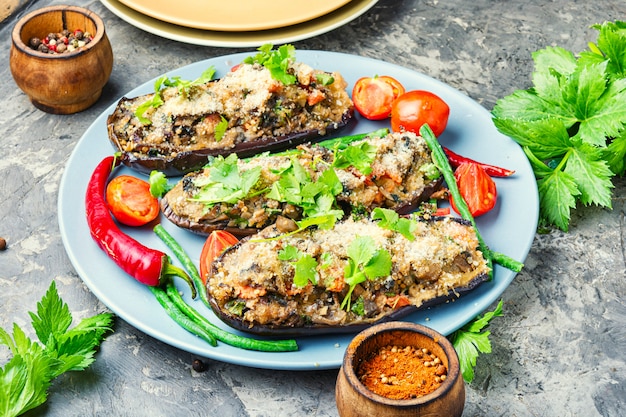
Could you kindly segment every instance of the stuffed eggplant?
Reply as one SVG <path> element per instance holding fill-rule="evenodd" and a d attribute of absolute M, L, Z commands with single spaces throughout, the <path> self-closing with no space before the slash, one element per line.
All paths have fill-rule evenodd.
<path fill-rule="evenodd" d="M 209 156 L 236 153 L 241 157 L 250 156 L 268 150 L 277 151 L 308 141 L 313 141 L 338 130 L 347 125 L 353 118 L 353 104 L 346 90 L 347 83 L 338 72 L 331 73 L 315 69 L 289 58 L 282 77 L 276 78 L 275 71 L 253 60 L 243 62 L 218 80 L 178 85 L 169 81 L 155 93 L 133 98 L 122 98 L 107 121 L 108 136 L 115 149 L 121 151 L 121 159 L 124 164 L 145 173 L 157 170 L 169 175 L 179 175 L 199 169 L 206 164 Z"/>
<path fill-rule="evenodd" d="M 367 137 L 340 147 L 304 144 L 293 150 L 279 154 L 258 156 L 247 160 L 238 159 L 232 155 L 226 158 L 215 158 L 204 170 L 187 174 L 161 199 L 161 208 L 164 216 L 180 227 L 202 234 L 207 234 L 216 229 L 226 230 L 239 236 L 252 234 L 276 222 L 284 232 L 294 227 L 294 223 L 304 218 L 329 213 L 340 219 L 347 213 L 368 213 L 377 207 L 388 208 L 400 213 L 408 213 L 418 204 L 428 199 L 442 184 L 440 173 L 433 164 L 430 150 L 423 139 L 412 132 Z"/>
<path fill-rule="evenodd" d="M 450 217 L 433 217 L 428 220 L 412 218 L 410 232 L 401 232 L 378 221 L 365 218 L 357 220 L 349 218 L 328 229 L 309 229 L 290 235 L 284 235 L 273 225 L 256 235 L 245 238 L 225 251 L 213 264 L 213 269 L 207 280 L 208 295 L 213 310 L 224 322 L 240 330 L 263 335 L 303 335 L 356 331 L 377 322 L 399 318 L 415 310 L 456 298 L 487 280 L 490 272 L 488 264 L 478 249 L 479 244 L 473 227 L 465 221 Z"/>

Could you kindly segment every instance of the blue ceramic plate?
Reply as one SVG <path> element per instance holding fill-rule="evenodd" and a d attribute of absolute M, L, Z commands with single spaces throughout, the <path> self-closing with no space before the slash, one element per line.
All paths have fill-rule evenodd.
<path fill-rule="evenodd" d="M 182 329 L 169 318 L 148 289 L 121 271 L 93 242 L 86 222 L 84 201 L 86 186 L 90 175 L 99 162 L 114 151 L 107 137 L 106 118 L 114 110 L 115 102 L 97 118 L 79 141 L 68 162 L 61 181 L 58 204 L 61 235 L 68 255 L 82 280 L 101 301 L 120 317 L 138 329 L 168 344 L 203 357 L 258 368 L 298 370 L 331 369 L 340 367 L 344 351 L 354 334 L 306 337 L 298 338 L 299 351 L 286 353 L 266 353 L 243 350 L 223 344 L 213 347 Z M 533 241 L 538 221 L 538 194 L 532 170 L 520 146 L 494 128 L 489 112 L 464 94 L 432 78 L 409 69 L 372 59 L 344 54 L 318 51 L 297 51 L 298 60 L 320 69 L 341 72 L 348 82 L 350 91 L 355 81 L 362 76 L 391 75 L 404 84 L 407 90 L 422 89 L 434 92 L 449 104 L 451 111 L 448 127 L 440 139 L 442 144 L 461 154 L 485 162 L 500 165 L 516 171 L 514 176 L 497 180 L 498 202 L 494 210 L 476 220 L 487 244 L 494 249 L 524 262 Z M 480 314 L 499 298 L 516 274 L 509 270 L 496 265 L 493 280 L 455 301 L 409 315 L 405 320 L 428 325 L 446 336 Z M 166 75 L 194 79 L 209 66 L 215 66 L 218 77 L 251 53 L 243 53 L 209 59 L 176 70 Z M 161 223 L 183 246 L 194 260 L 198 260 L 204 238 L 178 228 L 163 218 Z M 126 232 L 148 246 L 170 252 L 150 228 L 124 228 Z M 374 122 L 359 118 L 355 124 L 340 135 L 366 132 L 388 126 L 388 122 Z M 182 282 L 177 282 L 180 288 L 191 303 L 217 325 L 227 328 L 200 300 L 190 300 L 188 292 Z M 125 94 L 129 97 L 152 92 L 154 79 Z M 140 175 L 126 167 L 116 169 L 116 174 Z"/>

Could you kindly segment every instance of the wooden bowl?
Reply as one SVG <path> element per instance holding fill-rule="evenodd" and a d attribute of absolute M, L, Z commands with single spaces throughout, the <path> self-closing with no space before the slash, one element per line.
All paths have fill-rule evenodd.
<path fill-rule="evenodd" d="M 12 32 L 12 43 L 10 53 L 10 69 L 16 83 L 36 107 L 46 112 L 56 114 L 70 114 L 85 110 L 97 101 L 112 72 L 113 54 L 102 19 L 94 13 L 84 8 L 65 5 L 55 5 L 36 10 L 26 15 L 18 21 Z M 41 52 L 30 47 L 29 42 L 32 37 L 44 38 L 50 33 L 57 33 L 66 29 L 72 31 L 80 29 L 93 35 L 93 40 L 75 51 L 55 54 Z"/>
<path fill-rule="evenodd" d="M 429 328 L 418 324 L 402 322 L 389 322 L 373 326 L 359 333 L 348 346 L 338 376 L 336 386 L 336 398 L 337 408 L 341 417 L 364 417 L 437 416 L 456 417 L 462 415 L 465 401 L 465 388 L 457 355 L 452 345 L 444 336 Z M 361 363 L 384 347 L 389 345 L 425 348 L 439 357 L 448 370 L 446 378 L 434 392 L 416 398 L 406 399 L 391 399 L 373 392 L 358 377 L 358 369 Z"/>

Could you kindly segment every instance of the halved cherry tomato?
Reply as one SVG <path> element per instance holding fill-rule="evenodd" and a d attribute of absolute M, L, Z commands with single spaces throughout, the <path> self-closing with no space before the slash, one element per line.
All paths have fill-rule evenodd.
<path fill-rule="evenodd" d="M 466 162 L 458 166 L 455 172 L 455 178 L 460 192 L 467 204 L 471 214 L 475 217 L 479 216 L 488 212 L 496 205 L 497 195 L 496 185 L 494 181 L 486 172 L 483 167 L 476 163 Z M 452 197 L 450 197 L 450 203 L 453 209 L 458 213 L 458 210 Z"/>
<path fill-rule="evenodd" d="M 435 135 L 439 136 L 446 128 L 450 111 L 449 106 L 438 96 L 428 91 L 420 90 L 413 90 L 400 95 L 393 103 L 391 114 L 391 124 L 393 132 L 410 131 L 418 134 L 422 125 L 428 124 Z"/>
<path fill-rule="evenodd" d="M 203 246 L 200 257 L 199 264 L 200 276 L 204 284 L 206 283 L 208 275 L 211 269 L 211 265 L 216 258 L 221 255 L 224 250 L 238 242 L 238 238 L 229 232 L 221 230 L 217 230 L 210 233 Z"/>
<path fill-rule="evenodd" d="M 158 199 L 153 196 L 150 192 L 150 187 L 149 183 L 137 177 L 126 175 L 122 175 L 114 178 L 107 184 L 106 193 L 106 201 L 109 209 L 115 218 L 121 223 L 130 226 L 142 226 L 154 220 L 159 215 L 159 208 Z"/>
<path fill-rule="evenodd" d="M 393 77 L 387 76 L 376 76 L 374 77 L 365 77 L 361 78 L 355 83 L 352 94 L 352 99 L 357 110 L 363 117 L 372 120 L 381 120 L 389 117 L 394 100 L 405 92 L 405 89 L 401 83 Z"/>

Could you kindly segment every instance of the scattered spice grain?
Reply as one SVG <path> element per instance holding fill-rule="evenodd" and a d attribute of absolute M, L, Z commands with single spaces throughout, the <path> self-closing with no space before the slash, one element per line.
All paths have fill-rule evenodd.
<path fill-rule="evenodd" d="M 7 246 L 7 243 L 5 239 L 1 237 L 0 238 L 0 251 L 2 251 L 6 250 Z"/>
<path fill-rule="evenodd" d="M 412 399 L 426 395 L 436 390 L 447 377 L 447 369 L 439 357 L 425 348 L 416 348 L 412 346 L 403 347 L 390 345 L 382 348 L 363 361 L 357 369 L 357 375 L 362 383 L 372 392 L 390 399 Z"/>

